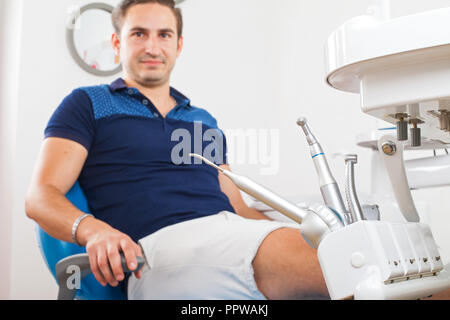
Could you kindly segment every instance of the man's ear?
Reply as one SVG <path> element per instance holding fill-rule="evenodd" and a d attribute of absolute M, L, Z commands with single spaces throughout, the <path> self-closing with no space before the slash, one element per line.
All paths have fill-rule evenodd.
<path fill-rule="evenodd" d="M 183 38 L 181 35 L 178 40 L 177 51 L 177 58 L 179 57 L 183 48 Z"/>
<path fill-rule="evenodd" d="M 120 57 L 120 38 L 118 34 L 114 32 L 111 38 L 111 44 L 113 48 L 116 55 L 116 56 Z"/>

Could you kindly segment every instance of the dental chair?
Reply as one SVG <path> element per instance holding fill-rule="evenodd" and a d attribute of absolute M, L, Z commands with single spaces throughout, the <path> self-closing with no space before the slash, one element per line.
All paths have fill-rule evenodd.
<path fill-rule="evenodd" d="M 126 300 L 126 297 L 120 287 L 102 286 L 94 277 L 90 269 L 89 259 L 87 254 L 86 249 L 74 244 L 58 240 L 49 235 L 37 225 L 36 230 L 39 247 L 46 263 L 53 276 L 59 285 L 58 300 Z M 90 213 L 88 204 L 85 196 L 78 182 L 77 182 L 65 196 L 80 210 L 86 213 Z M 71 289 L 75 285 L 69 285 L 70 278 L 74 275 L 74 270 L 81 272 L 79 289 Z M 125 273 L 131 272 L 127 266 L 124 256 L 122 254 L 122 267 Z M 138 257 L 138 270 L 144 265 L 144 259 Z M 77 265 L 78 269 L 72 267 Z"/>

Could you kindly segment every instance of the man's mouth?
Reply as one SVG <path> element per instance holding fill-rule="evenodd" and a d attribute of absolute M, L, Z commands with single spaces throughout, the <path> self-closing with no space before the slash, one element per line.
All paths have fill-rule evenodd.
<path fill-rule="evenodd" d="M 155 66 L 163 64 L 163 62 L 158 60 L 144 60 L 146 61 L 142 61 L 140 62 L 146 65 L 153 66 Z"/>

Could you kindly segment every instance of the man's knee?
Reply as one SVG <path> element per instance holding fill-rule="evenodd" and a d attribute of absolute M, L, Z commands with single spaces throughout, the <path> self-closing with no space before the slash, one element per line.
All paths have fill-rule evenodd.
<path fill-rule="evenodd" d="M 316 250 L 309 246 L 300 233 L 299 229 L 287 228 L 282 228 L 274 231 L 267 236 L 260 247 L 253 262 L 254 273 L 256 282 L 260 291 L 269 299 L 288 299 L 312 297 L 327 296 L 327 291 L 318 260 Z"/>

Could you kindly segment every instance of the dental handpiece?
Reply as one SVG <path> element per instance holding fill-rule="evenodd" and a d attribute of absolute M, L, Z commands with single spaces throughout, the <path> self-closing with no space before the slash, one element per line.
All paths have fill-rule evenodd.
<path fill-rule="evenodd" d="M 217 169 L 233 181 L 239 189 L 259 200 L 279 212 L 293 220 L 301 224 L 302 222 L 308 214 L 308 210 L 303 209 L 279 196 L 270 190 L 253 181 L 247 177 L 233 173 L 218 166 L 201 156 L 196 154 L 190 154 L 191 157 L 195 157 L 202 160 L 207 164 Z"/>
<path fill-rule="evenodd" d="M 321 146 L 311 131 L 307 123 L 307 119 L 302 117 L 298 119 L 297 123 L 303 130 L 306 136 L 307 141 L 309 145 L 314 164 L 319 178 L 319 183 L 322 196 L 326 205 L 335 211 L 340 217 L 344 225 L 348 225 L 350 222 L 347 211 L 344 204 L 338 185 L 331 172 L 324 152 Z"/>

